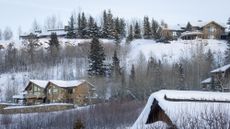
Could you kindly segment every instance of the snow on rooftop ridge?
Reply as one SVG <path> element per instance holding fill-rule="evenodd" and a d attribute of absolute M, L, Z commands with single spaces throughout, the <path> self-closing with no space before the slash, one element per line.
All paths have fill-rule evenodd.
<path fill-rule="evenodd" d="M 42 80 L 31 80 L 28 82 L 31 82 L 43 88 L 45 88 L 48 83 L 48 81 Z"/>
<path fill-rule="evenodd" d="M 210 113 L 214 111 L 221 111 L 225 113 L 229 116 L 230 116 L 230 101 L 229 103 L 230 97 L 230 93 L 211 92 L 197 91 L 187 91 L 167 90 L 162 90 L 152 94 L 149 98 L 147 103 L 145 107 L 138 118 L 133 125 L 131 129 L 138 129 L 143 127 L 144 124 L 145 126 L 150 112 L 151 111 L 151 107 L 155 99 L 156 100 L 158 101 L 158 105 L 162 108 L 167 116 L 172 120 L 173 124 L 180 124 L 186 116 L 189 117 L 196 117 L 200 115 L 205 112 Z M 208 102 L 202 101 L 169 101 L 165 99 L 165 96 L 172 99 L 181 99 L 202 100 L 211 100 L 215 101 L 215 102 L 207 101 Z M 220 101 L 222 100 L 227 102 L 216 102 L 218 100 Z"/>
<path fill-rule="evenodd" d="M 56 80 L 52 80 L 48 81 L 50 82 L 60 87 L 61 87 L 65 88 L 78 86 L 83 83 L 87 81 L 85 80 L 74 80 L 70 81 Z"/>
<path fill-rule="evenodd" d="M 211 78 L 212 77 L 208 78 L 202 81 L 201 84 L 211 83 Z"/>
<path fill-rule="evenodd" d="M 199 31 L 185 31 L 187 32 L 183 32 L 181 35 L 181 37 L 187 35 L 202 35 L 203 33 Z"/>
<path fill-rule="evenodd" d="M 223 66 L 219 68 L 212 70 L 211 73 L 225 72 L 226 70 L 230 68 L 230 64 Z"/>

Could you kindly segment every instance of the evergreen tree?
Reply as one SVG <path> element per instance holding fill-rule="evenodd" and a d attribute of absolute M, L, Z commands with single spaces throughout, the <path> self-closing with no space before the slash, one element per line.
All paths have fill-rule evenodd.
<path fill-rule="evenodd" d="M 121 33 L 120 22 L 119 18 L 116 18 L 115 21 L 115 26 L 114 24 L 115 30 L 114 36 L 116 43 L 119 43 L 121 39 Z"/>
<path fill-rule="evenodd" d="M 152 23 L 151 30 L 152 38 L 155 39 L 159 39 L 160 37 L 158 34 L 159 25 L 158 22 L 153 19 L 152 18 L 152 22 L 151 25 Z"/>
<path fill-rule="evenodd" d="M 80 27 L 82 28 L 80 28 L 81 34 L 81 38 L 87 38 L 87 34 L 86 36 L 87 32 L 87 22 L 84 12 L 83 12 L 81 16 L 81 20 L 80 25 L 81 23 Z"/>
<path fill-rule="evenodd" d="M 77 19 L 77 36 L 78 38 L 82 38 L 82 32 L 81 27 L 82 29 L 81 24 L 81 13 L 79 13 Z"/>
<path fill-rule="evenodd" d="M 75 16 L 71 15 L 68 26 L 67 31 L 67 38 L 72 39 L 76 38 L 75 26 L 75 22 L 74 17 Z"/>
<path fill-rule="evenodd" d="M 192 26 L 189 21 L 186 26 L 186 29 L 184 30 L 188 31 L 192 31 Z"/>
<path fill-rule="evenodd" d="M 151 31 L 149 19 L 148 17 L 144 17 L 144 29 L 143 27 L 144 31 L 143 37 L 146 39 L 150 39 L 151 37 Z"/>
<path fill-rule="evenodd" d="M 132 25 L 130 25 L 128 33 L 128 36 L 126 40 L 127 42 L 131 42 L 133 39 L 133 29 Z"/>
<path fill-rule="evenodd" d="M 134 30 L 134 36 L 132 36 L 136 39 L 140 39 L 141 37 L 141 30 L 139 25 L 138 22 L 136 22 Z"/>
<path fill-rule="evenodd" d="M 111 12 L 111 10 L 109 10 L 107 16 L 108 14 L 107 19 L 107 24 L 108 28 L 107 26 L 108 30 L 108 38 L 111 39 L 115 39 L 116 32 L 115 27 L 115 22 L 113 18 L 113 16 Z"/>
<path fill-rule="evenodd" d="M 88 24 L 88 28 L 86 32 L 86 37 L 88 38 L 99 37 L 99 29 L 96 22 L 94 21 L 93 17 L 90 16 L 89 19 Z"/>
<path fill-rule="evenodd" d="M 49 50 L 52 57 L 55 58 L 57 57 L 59 49 L 59 43 L 58 38 L 56 34 L 57 33 L 51 33 L 51 39 L 49 41 Z"/>
<path fill-rule="evenodd" d="M 93 38 L 91 43 L 90 44 L 89 64 L 89 68 L 88 73 L 90 76 L 104 76 L 105 74 L 105 64 L 104 66 L 105 56 L 103 46 L 101 45 L 98 39 L 99 38 Z"/>
<path fill-rule="evenodd" d="M 113 72 L 116 79 L 120 74 L 120 63 L 119 65 L 120 62 L 118 57 L 117 56 L 117 52 L 115 49 L 113 59 L 113 66 L 112 64 L 113 68 Z"/>
<path fill-rule="evenodd" d="M 109 35 L 108 28 L 108 21 L 107 14 L 106 10 L 104 10 L 103 15 L 103 22 L 102 33 L 101 37 L 102 35 L 102 38 L 108 38 L 108 33 Z"/>
<path fill-rule="evenodd" d="M 121 39 L 126 37 L 126 27 L 125 20 L 124 19 L 120 19 L 120 26 L 119 24 L 120 29 L 120 33 Z"/>

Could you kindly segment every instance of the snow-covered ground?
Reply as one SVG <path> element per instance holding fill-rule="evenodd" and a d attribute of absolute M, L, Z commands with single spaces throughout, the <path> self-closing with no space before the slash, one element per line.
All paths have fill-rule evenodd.
<path fill-rule="evenodd" d="M 227 47 L 226 42 L 227 41 L 219 40 L 194 40 L 188 41 L 182 40 L 172 41 L 170 44 L 158 43 L 152 40 L 146 40 L 140 39 L 142 40 L 135 40 L 129 44 L 131 44 L 131 49 L 129 54 L 127 58 L 129 63 L 135 63 L 135 62 L 140 54 L 140 52 L 143 53 L 146 58 L 147 61 L 151 56 L 159 60 L 164 61 L 170 63 L 176 62 L 181 58 L 187 58 L 187 59 L 191 58 L 193 52 L 196 52 L 196 49 L 201 45 L 203 46 L 205 54 L 209 49 L 213 52 L 214 56 L 214 57 L 221 56 L 223 57 L 225 51 Z"/>

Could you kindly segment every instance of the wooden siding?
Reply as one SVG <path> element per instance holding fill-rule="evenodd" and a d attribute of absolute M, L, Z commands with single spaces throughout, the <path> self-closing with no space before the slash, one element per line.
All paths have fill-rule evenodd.
<path fill-rule="evenodd" d="M 27 105 L 36 104 L 40 104 L 44 102 L 45 95 L 44 88 L 41 87 L 31 82 L 30 82 L 27 87 L 26 89 L 27 93 L 26 98 L 26 103 Z"/>
<path fill-rule="evenodd" d="M 223 35 L 225 30 L 223 27 L 214 22 L 210 22 L 210 23 L 206 25 L 202 28 L 202 32 L 204 33 L 204 38 L 207 39 L 213 39 L 211 38 L 216 39 L 221 39 L 221 35 Z"/>
<path fill-rule="evenodd" d="M 88 104 L 90 103 L 90 99 L 89 99 L 93 94 L 92 87 L 88 84 L 90 83 L 85 82 L 78 86 L 66 88 L 62 88 L 54 84 L 50 83 L 48 85 L 46 90 L 47 94 L 47 102 L 59 102 L 72 103 L 80 105 Z"/>

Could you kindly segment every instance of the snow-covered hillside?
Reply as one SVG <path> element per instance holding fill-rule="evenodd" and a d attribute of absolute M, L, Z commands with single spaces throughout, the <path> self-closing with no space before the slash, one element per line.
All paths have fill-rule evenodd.
<path fill-rule="evenodd" d="M 196 49 L 201 45 L 203 46 L 204 52 L 206 52 L 210 49 L 213 53 L 215 57 L 220 56 L 225 56 L 223 55 L 227 47 L 226 42 L 227 41 L 219 40 L 195 40 L 187 41 L 183 40 L 173 41 L 170 44 L 158 43 L 152 40 L 135 40 L 129 44 L 131 44 L 131 49 L 129 54 L 127 58 L 129 63 L 135 63 L 135 62 L 140 54 L 140 52 L 142 52 L 146 58 L 147 61 L 150 56 L 151 56 L 157 59 L 171 63 L 176 62 L 182 57 L 190 59 L 193 53 L 197 51 Z"/>
<path fill-rule="evenodd" d="M 152 56 L 157 59 L 161 60 L 165 62 L 172 63 L 177 61 L 182 57 L 187 59 L 191 58 L 192 54 L 198 51 L 196 47 L 202 45 L 205 53 L 210 49 L 213 53 L 215 58 L 219 61 L 223 61 L 224 57 L 224 53 L 227 47 L 226 41 L 218 40 L 202 40 L 184 41 L 180 40 L 176 41 L 173 41 L 169 44 L 157 43 L 153 40 L 146 40 L 143 39 L 139 40 L 135 40 L 130 43 L 131 44 L 127 44 L 123 41 L 120 46 L 129 48 L 127 56 L 123 55 L 122 59 L 122 65 L 126 65 L 129 72 L 131 64 L 136 64 L 139 57 L 141 51 L 146 58 L 147 61 L 150 56 Z M 72 75 L 76 78 L 80 78 L 86 74 L 86 68 L 88 67 L 81 63 L 76 66 L 76 63 L 72 63 L 67 66 L 57 66 L 50 68 L 45 68 L 42 70 L 47 72 L 39 73 L 41 69 L 32 71 L 34 73 L 28 73 L 28 71 L 23 72 L 19 73 L 8 73 L 0 74 L 0 91 L 1 89 L 0 97 L 0 101 L 5 95 L 6 88 L 11 88 L 8 86 L 17 85 L 18 87 L 18 91 L 22 91 L 26 84 L 30 78 L 35 79 L 44 79 L 44 77 L 47 79 L 63 79 L 61 74 L 64 70 L 68 75 Z M 59 39 L 62 46 L 66 45 L 75 46 L 89 41 L 91 40 L 79 39 L 75 40 L 63 39 Z M 41 42 L 41 46 L 45 48 L 48 47 L 48 43 L 49 39 L 43 39 L 39 41 Z M 114 40 L 101 39 L 102 43 L 114 44 Z M 7 42 L 0 42 L 5 48 L 11 41 Z M 24 45 L 17 43 L 15 48 L 20 48 Z"/>

